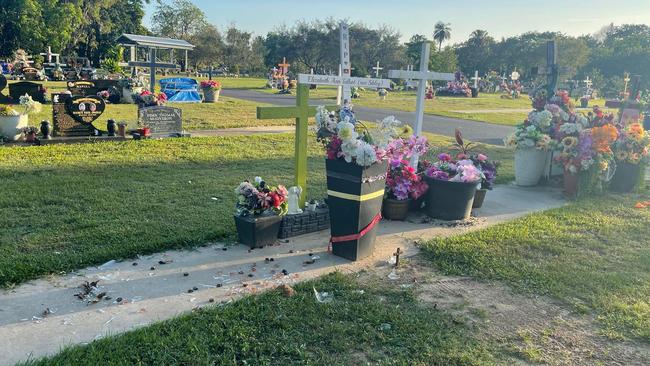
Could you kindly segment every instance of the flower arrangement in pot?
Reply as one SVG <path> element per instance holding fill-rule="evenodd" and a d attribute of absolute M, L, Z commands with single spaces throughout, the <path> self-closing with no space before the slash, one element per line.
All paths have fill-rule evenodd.
<path fill-rule="evenodd" d="M 528 116 L 524 123 L 516 127 L 514 133 L 507 137 L 505 141 L 506 146 L 515 148 L 515 180 L 517 185 L 522 186 L 533 186 L 537 185 L 542 177 L 547 166 L 548 155 L 548 151 L 551 141 L 550 131 L 554 117 L 553 113 L 545 108 L 546 99 L 543 95 L 536 98 L 534 102 L 535 109 Z"/>
<path fill-rule="evenodd" d="M 288 191 L 283 185 L 273 186 L 269 185 L 259 177 L 256 177 L 253 183 L 246 181 L 242 182 L 235 190 L 235 194 L 237 198 L 236 207 L 234 218 L 240 242 L 253 248 L 260 248 L 273 243 L 277 240 L 282 218 L 288 211 L 288 205 L 287 201 Z"/>
<path fill-rule="evenodd" d="M 641 181 L 645 170 L 644 168 L 648 161 L 649 148 L 650 144 L 650 137 L 640 123 L 636 122 L 623 127 L 619 130 L 618 137 L 612 145 L 613 152 L 616 162 L 616 171 L 610 183 L 610 191 L 625 193 L 633 191 Z"/>
<path fill-rule="evenodd" d="M 29 114 L 39 113 L 42 108 L 42 104 L 33 100 L 31 96 L 25 95 L 20 97 L 18 106 L 0 106 L 0 135 L 3 135 L 8 141 L 15 141 L 21 138 L 23 128 L 28 127 L 29 123 Z"/>
<path fill-rule="evenodd" d="M 204 97 L 204 103 L 213 103 L 219 100 L 220 93 L 222 86 L 219 81 L 212 80 L 200 81 L 200 88 L 202 89 Z"/>
<path fill-rule="evenodd" d="M 37 139 L 37 135 L 39 131 L 39 128 L 34 126 L 29 126 L 27 127 L 23 127 L 21 130 L 25 137 L 25 141 L 29 143 L 35 143 Z"/>
<path fill-rule="evenodd" d="M 400 138 L 393 140 L 388 146 L 389 166 L 386 182 L 386 193 L 383 203 L 383 214 L 385 218 L 392 220 L 404 220 L 407 216 L 413 201 L 418 201 L 428 191 L 428 186 L 414 167 L 411 166 L 408 159 L 416 152 L 419 156 L 425 154 L 428 149 L 428 143 L 425 137 L 420 137 L 412 136 L 407 139 Z"/>
<path fill-rule="evenodd" d="M 430 165 L 426 170 L 424 178 L 429 187 L 426 197 L 426 205 L 425 210 L 428 215 L 433 218 L 450 221 L 457 220 L 464 220 L 470 217 L 476 191 L 480 183 L 484 178 L 484 174 L 475 166 L 473 161 L 469 159 L 458 160 L 454 160 L 450 154 L 446 153 L 438 154 L 438 160 Z"/>
<path fill-rule="evenodd" d="M 388 167 L 386 150 L 392 139 L 398 135 L 402 124 L 393 117 L 389 117 L 380 122 L 376 128 L 370 129 L 356 120 L 351 105 L 347 104 L 337 113 L 328 111 L 323 107 L 318 107 L 316 118 L 318 133 L 318 139 L 325 147 L 327 156 L 326 163 L 328 198 L 327 202 L 331 213 L 330 217 L 332 253 L 350 260 L 359 260 L 372 254 L 376 235 L 376 226 L 381 219 L 381 208 L 384 195 Z"/>
<path fill-rule="evenodd" d="M 490 161 L 487 155 L 481 153 L 475 154 L 472 151 L 478 146 L 472 142 L 465 143 L 460 129 L 455 129 L 455 144 L 450 148 L 458 152 L 456 158 L 459 160 L 463 160 L 470 159 L 473 163 L 483 174 L 483 178 L 479 186 L 476 191 L 472 209 L 473 208 L 481 208 L 484 202 L 488 190 L 492 190 L 496 179 L 498 162 Z"/>

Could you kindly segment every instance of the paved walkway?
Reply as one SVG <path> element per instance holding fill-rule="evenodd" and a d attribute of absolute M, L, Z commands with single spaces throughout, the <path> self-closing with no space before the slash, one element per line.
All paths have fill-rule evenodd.
<path fill-rule="evenodd" d="M 498 145 L 502 145 L 505 137 L 512 132 L 513 127 L 473 121 L 447 117 L 425 114 L 424 119 L 423 131 L 448 136 L 454 136 L 455 128 L 460 128 L 465 138 L 469 140 Z M 236 89 L 223 89 L 222 95 L 229 97 L 247 100 L 259 103 L 264 103 L 284 106 L 295 105 L 295 96 L 289 95 L 271 94 L 252 90 Z M 371 108 L 359 106 L 355 106 L 355 111 L 359 119 L 370 121 L 376 121 L 381 120 L 387 116 L 393 115 L 398 119 L 404 122 L 412 122 L 415 118 L 415 113 L 385 109 Z M 333 104 L 333 100 L 311 100 L 311 105 L 329 105 Z"/>
<path fill-rule="evenodd" d="M 309 279 L 335 271 L 357 271 L 386 262 L 399 246 L 409 257 L 419 252 L 413 241 L 436 237 L 455 235 L 503 222 L 533 212 L 563 205 L 564 201 L 559 191 L 544 187 L 522 188 L 511 186 L 499 186 L 489 193 L 484 208 L 475 212 L 479 218 L 470 220 L 471 225 L 452 227 L 427 220 L 421 216 L 413 217 L 403 223 L 384 221 L 380 224 L 375 253 L 372 257 L 355 263 L 327 254 L 328 233 L 322 232 L 291 239 L 263 249 L 249 251 L 247 247 L 240 245 L 231 246 L 224 250 L 224 244 L 215 244 L 193 250 L 167 252 L 118 263 L 111 262 L 99 267 L 88 268 L 66 276 L 53 276 L 22 285 L 10 291 L 0 291 L 0 365 L 12 365 L 17 362 L 53 354 L 66 345 L 87 343 L 105 336 L 134 329 L 190 311 L 194 308 L 211 304 L 210 299 L 217 303 L 231 301 L 243 295 L 260 292 L 283 283 L 292 283 Z M 84 281 L 98 281 L 99 291 L 112 299 L 89 304 L 75 297 Z M 304 263 L 318 257 L 314 264 Z"/>

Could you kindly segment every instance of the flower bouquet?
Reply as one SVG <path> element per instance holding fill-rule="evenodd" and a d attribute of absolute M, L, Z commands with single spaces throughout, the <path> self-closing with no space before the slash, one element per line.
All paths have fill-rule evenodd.
<path fill-rule="evenodd" d="M 431 217 L 444 220 L 463 220 L 469 218 L 477 188 L 485 176 L 471 159 L 454 160 L 450 154 L 446 153 L 438 154 L 438 160 L 427 167 L 425 171 L 425 180 L 429 186 L 429 190 L 426 197 L 426 212 Z"/>
<path fill-rule="evenodd" d="M 222 87 L 221 83 L 217 81 L 211 80 L 206 81 L 201 81 L 200 86 L 203 92 L 204 98 L 204 103 L 213 103 L 218 101 L 220 95 L 220 91 Z"/>
<path fill-rule="evenodd" d="M 383 212 L 385 217 L 392 220 L 404 220 L 408 213 L 412 201 L 419 202 L 428 189 L 428 186 L 423 180 L 421 176 L 408 160 L 415 153 L 421 155 L 425 154 L 428 148 L 427 138 L 412 136 L 407 139 L 400 138 L 393 140 L 389 145 L 387 152 L 389 157 L 389 168 L 386 180 L 386 193 L 383 204 Z"/>
<path fill-rule="evenodd" d="M 139 108 L 155 106 L 161 106 L 165 105 L 167 101 L 167 97 L 165 93 L 153 93 L 147 90 L 144 90 L 139 93 L 133 93 L 133 99 Z"/>
<path fill-rule="evenodd" d="M 376 128 L 370 129 L 356 119 L 351 105 L 346 104 L 339 112 L 329 112 L 323 107 L 318 107 L 316 117 L 317 137 L 326 149 L 326 164 L 328 195 L 328 205 L 334 214 L 330 214 L 332 251 L 336 255 L 352 260 L 356 260 L 372 255 L 376 233 L 376 225 L 381 219 L 381 210 L 387 174 L 387 149 L 392 140 L 403 130 L 401 123 L 393 117 L 389 117 L 380 122 Z"/>
<path fill-rule="evenodd" d="M 258 248 L 274 243 L 277 239 L 281 222 L 281 217 L 287 213 L 288 209 L 287 199 L 288 193 L 287 189 L 283 185 L 273 186 L 269 186 L 260 177 L 256 177 L 253 183 L 246 181 L 242 182 L 235 190 L 235 194 L 237 198 L 236 205 L 236 211 L 234 217 L 238 233 L 239 241 L 253 248 Z"/>
<path fill-rule="evenodd" d="M 650 137 L 639 122 L 635 122 L 619 130 L 618 137 L 612 144 L 612 150 L 616 163 L 616 171 L 610 183 L 610 190 L 623 193 L 630 192 L 637 186 L 643 176 L 644 168 L 648 161 L 649 148 L 650 144 Z"/>
<path fill-rule="evenodd" d="M 480 170 L 483 175 L 482 179 L 474 197 L 473 208 L 481 208 L 483 204 L 488 190 L 493 190 L 496 179 L 499 162 L 495 161 L 491 161 L 487 155 L 479 153 L 472 155 L 469 157 L 477 168 Z"/>

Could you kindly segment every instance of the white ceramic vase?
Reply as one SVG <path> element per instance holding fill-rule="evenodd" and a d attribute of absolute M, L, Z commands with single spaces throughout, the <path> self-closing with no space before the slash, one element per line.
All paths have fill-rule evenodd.
<path fill-rule="evenodd" d="M 518 186 L 528 187 L 537 185 L 546 171 L 548 159 L 548 152 L 543 150 L 539 150 L 535 148 L 518 148 L 515 152 L 515 181 Z"/>
<path fill-rule="evenodd" d="M 6 138 L 10 141 L 14 141 L 19 140 L 22 134 L 21 129 L 28 126 L 28 115 L 20 115 L 18 116 L 0 116 L 0 134 Z"/>

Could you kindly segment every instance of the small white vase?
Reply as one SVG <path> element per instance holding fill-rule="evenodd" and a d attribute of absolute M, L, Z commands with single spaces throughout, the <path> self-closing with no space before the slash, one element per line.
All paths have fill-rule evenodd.
<path fill-rule="evenodd" d="M 530 148 L 524 149 L 520 148 L 515 151 L 515 181 L 518 186 L 528 187 L 537 185 L 544 174 L 547 167 L 548 155 L 547 151 Z"/>
<path fill-rule="evenodd" d="M 21 129 L 28 126 L 28 115 L 20 115 L 18 116 L 0 116 L 0 134 L 6 138 L 10 141 L 16 141 L 20 138 L 22 134 Z"/>

